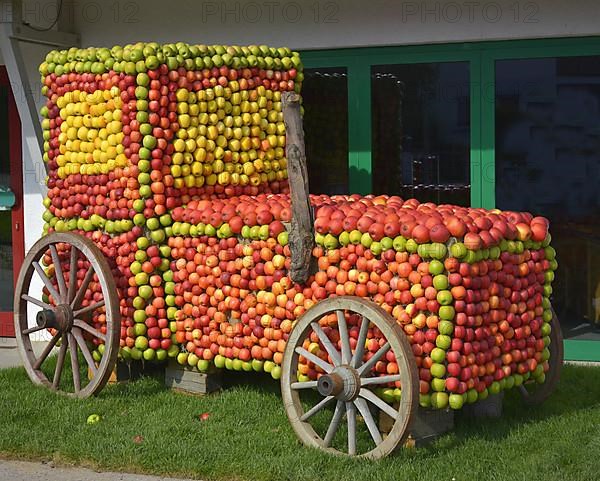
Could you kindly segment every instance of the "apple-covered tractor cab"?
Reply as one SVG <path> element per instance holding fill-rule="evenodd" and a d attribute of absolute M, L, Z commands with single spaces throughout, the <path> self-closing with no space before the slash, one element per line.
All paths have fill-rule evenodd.
<path fill-rule="evenodd" d="M 46 105 L 43 109 L 44 157 L 48 174 L 44 234 L 27 255 L 18 280 L 14 303 L 17 343 L 32 381 L 77 398 L 99 393 L 118 362 L 176 362 L 202 372 L 218 369 L 267 372 L 280 381 L 285 409 L 296 433 L 306 445 L 351 455 L 381 458 L 407 438 L 416 409 L 457 409 L 516 386 L 528 402 L 541 402 L 551 393 L 559 377 L 562 354 L 561 330 L 550 306 L 555 259 L 546 219 L 528 214 L 426 203 L 389 196 L 309 196 L 301 115 L 302 66 L 299 55 L 285 48 L 142 43 L 120 47 L 50 51 L 40 68 Z M 43 334 L 51 339 L 42 353 L 33 352 L 32 339 Z M 380 416 L 392 420 L 384 431 Z"/>

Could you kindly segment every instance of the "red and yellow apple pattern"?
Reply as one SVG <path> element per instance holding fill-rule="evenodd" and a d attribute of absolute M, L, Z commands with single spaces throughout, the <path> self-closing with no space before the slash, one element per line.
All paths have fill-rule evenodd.
<path fill-rule="evenodd" d="M 105 49 L 52 51 L 40 68 L 48 102 L 44 109 L 45 157 L 49 170 L 45 232 L 75 231 L 94 240 L 110 261 L 118 286 L 122 317 L 121 356 L 126 359 L 164 360 L 170 357 L 203 371 L 213 365 L 232 370 L 264 370 L 279 379 L 285 343 L 299 316 L 320 300 L 340 294 L 370 298 L 384 308 L 402 327 L 411 344 L 420 379 L 421 405 L 437 408 L 457 408 L 532 378 L 541 383 L 548 368 L 553 270 L 557 268 L 546 219 L 529 214 L 424 203 L 392 196 L 310 196 L 316 214 L 314 255 L 318 269 L 304 285 L 294 284 L 289 277 L 290 256 L 287 228 L 291 215 L 285 156 L 285 131 L 281 110 L 281 91 L 300 89 L 302 78 L 300 56 L 286 49 L 148 43 Z M 390 352 L 375 365 L 375 373 L 392 374 L 399 368 Z M 315 379 L 321 374 L 318 367 L 301 358 L 298 379 Z M 335 316 L 322 318 L 320 324 L 334 343 L 339 342 Z M 366 358 L 385 340 L 376 329 L 369 329 Z M 317 356 L 328 357 L 317 338 L 308 337 L 305 347 Z M 391 402 L 399 398 L 400 386 L 388 385 L 380 394 Z M 99 301 L 99 287 L 93 282 L 84 304 Z M 349 317 L 351 342 L 355 346 L 358 333 L 357 320 Z M 102 312 L 89 321 L 102 331 L 104 321 Z M 59 249 L 68 276 L 68 247 Z M 78 261 L 78 277 L 81 281 L 88 266 Z M 94 355 L 99 360 L 104 347 L 95 345 Z M 44 263 L 52 270 L 49 254 Z"/>

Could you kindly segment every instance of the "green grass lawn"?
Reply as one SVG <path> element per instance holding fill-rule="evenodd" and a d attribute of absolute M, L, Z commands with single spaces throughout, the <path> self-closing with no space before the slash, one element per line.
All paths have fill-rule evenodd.
<path fill-rule="evenodd" d="M 276 382 L 263 375 L 243 375 L 227 373 L 228 387 L 219 394 L 199 397 L 169 392 L 158 379 L 146 378 L 127 384 L 106 387 L 98 397 L 85 400 L 72 400 L 33 386 L 22 369 L 0 370 L 0 458 L 51 459 L 58 463 L 83 465 L 104 470 L 118 470 L 214 480 L 314 480 L 325 481 L 368 480 L 461 481 L 526 480 L 587 481 L 598 479 L 600 470 L 600 368 L 566 366 L 558 391 L 541 407 L 526 408 L 514 392 L 506 394 L 503 418 L 478 420 L 457 416 L 454 430 L 426 448 L 399 450 L 395 455 L 380 461 L 365 461 L 332 456 L 300 445 L 287 421 Z M 86 424 L 87 416 L 93 413 L 101 414 L 102 422 L 92 425 Z M 210 413 L 208 420 L 200 421 L 199 414 Z"/>

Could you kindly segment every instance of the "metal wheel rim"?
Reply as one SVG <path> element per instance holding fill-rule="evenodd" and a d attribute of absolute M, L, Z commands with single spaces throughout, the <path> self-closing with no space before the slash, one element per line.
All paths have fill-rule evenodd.
<path fill-rule="evenodd" d="M 300 440 L 306 445 L 337 454 L 376 459 L 385 457 L 407 438 L 411 421 L 418 407 L 419 384 L 416 363 L 409 343 L 401 328 L 391 316 L 379 306 L 371 301 L 353 296 L 340 296 L 321 301 L 304 313 L 291 333 L 287 342 L 283 360 L 281 386 L 283 402 L 289 421 Z M 369 451 L 359 454 L 350 453 L 350 446 L 346 447 L 348 452 L 329 447 L 325 441 L 315 430 L 309 422 L 300 419 L 305 413 L 301 406 L 298 390 L 292 388 L 292 383 L 296 382 L 296 374 L 299 355 L 296 351 L 312 328 L 310 324 L 317 321 L 325 315 L 339 310 L 347 310 L 361 315 L 366 320 L 380 329 L 396 356 L 402 387 L 402 397 L 393 426 L 387 437 L 377 444 L 369 428 L 375 447 Z M 341 407 L 352 415 L 360 414 L 352 401 Z M 334 418 L 344 414 L 334 413 Z M 347 422 L 349 430 L 353 421 Z M 364 399 L 360 394 L 357 399 Z"/>
<path fill-rule="evenodd" d="M 53 233 L 44 237 L 34 244 L 25 258 L 16 285 L 14 301 L 14 320 L 16 341 L 23 363 L 28 375 L 33 382 L 71 397 L 85 398 L 97 394 L 107 382 L 114 368 L 118 355 L 120 331 L 120 311 L 117 291 L 110 267 L 102 252 L 91 240 L 73 233 Z M 79 251 L 77 259 L 86 259 L 97 276 L 102 292 L 106 318 L 105 348 L 101 361 L 97 363 L 95 372 L 87 385 L 77 390 L 75 376 L 72 380 L 73 393 L 56 389 L 52 381 L 41 370 L 43 364 L 36 369 L 35 364 L 39 358 L 34 354 L 29 333 L 24 333 L 28 328 L 28 300 L 22 296 L 28 295 L 32 277 L 37 274 L 33 264 L 39 261 L 49 248 L 59 243 L 67 244 Z M 64 365 L 67 348 L 71 354 L 74 344 L 76 353 L 81 352 L 85 355 L 77 337 L 82 333 L 81 328 L 72 328 L 61 335 L 62 342 L 66 342 L 67 347 L 59 350 L 59 362 L 61 357 Z M 65 282 L 66 291 L 75 301 L 79 290 L 76 286 L 73 294 Z M 57 375 L 60 382 L 62 372 Z M 82 295 L 88 290 L 89 282 Z M 36 299 L 41 300 L 41 293 Z M 91 363 L 86 359 L 89 368 Z"/>

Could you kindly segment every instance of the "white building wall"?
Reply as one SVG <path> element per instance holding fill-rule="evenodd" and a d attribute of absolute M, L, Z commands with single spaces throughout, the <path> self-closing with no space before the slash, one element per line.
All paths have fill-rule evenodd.
<path fill-rule="evenodd" d="M 185 41 L 192 43 L 253 44 L 285 45 L 297 49 L 339 48 L 346 47 L 409 44 L 584 35 L 596 35 L 600 33 L 600 9 L 596 0 L 496 0 L 416 1 L 368 0 L 261 0 L 249 1 L 215 0 L 211 1 L 175 0 L 168 2 L 161 0 L 121 0 L 117 2 L 69 2 L 72 6 L 69 11 L 85 45 L 103 46 L 136 41 L 157 41 L 162 42 Z"/>

